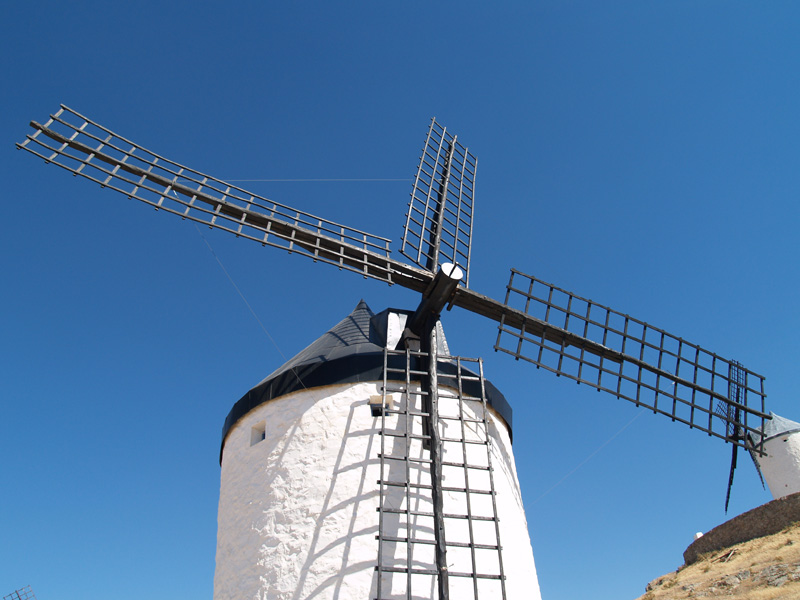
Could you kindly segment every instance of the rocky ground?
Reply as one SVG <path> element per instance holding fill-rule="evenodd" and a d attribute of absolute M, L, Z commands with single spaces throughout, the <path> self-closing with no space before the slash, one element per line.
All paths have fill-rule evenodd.
<path fill-rule="evenodd" d="M 775 534 L 755 539 L 720 550 L 703 555 L 693 564 L 661 577 L 648 584 L 645 593 L 637 600 L 678 600 L 700 598 L 723 598 L 731 600 L 800 600 L 800 523 L 796 523 Z"/>

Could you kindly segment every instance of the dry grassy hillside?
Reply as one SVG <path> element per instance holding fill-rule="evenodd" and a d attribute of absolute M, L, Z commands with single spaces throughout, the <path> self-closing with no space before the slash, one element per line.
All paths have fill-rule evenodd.
<path fill-rule="evenodd" d="M 764 537 L 758 538 L 701 556 L 695 563 L 659 578 L 647 585 L 647 592 L 637 600 L 677 600 L 701 598 L 724 598 L 730 600 L 780 600 L 800 599 L 800 523 L 794 523 L 778 533 Z"/>

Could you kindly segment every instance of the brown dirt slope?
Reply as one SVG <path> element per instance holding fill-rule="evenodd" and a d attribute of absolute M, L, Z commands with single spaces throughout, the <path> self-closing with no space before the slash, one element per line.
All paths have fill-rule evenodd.
<path fill-rule="evenodd" d="M 800 600 L 800 523 L 794 523 L 777 533 L 738 544 L 699 556 L 696 562 L 657 579 L 647 585 L 646 593 L 637 600 L 677 600 L 701 598 L 724 598 L 728 600 Z"/>

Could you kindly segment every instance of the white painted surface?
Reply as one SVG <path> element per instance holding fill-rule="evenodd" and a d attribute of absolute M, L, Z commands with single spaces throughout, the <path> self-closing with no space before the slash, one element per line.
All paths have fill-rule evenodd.
<path fill-rule="evenodd" d="M 768 456 L 757 457 L 765 480 L 774 498 L 777 499 L 800 491 L 800 432 L 780 434 L 766 440 L 763 446 Z"/>
<path fill-rule="evenodd" d="M 223 453 L 214 593 L 214 600 L 374 599 L 377 588 L 375 567 L 378 555 L 378 529 L 380 418 L 372 418 L 367 399 L 380 391 L 377 383 L 359 383 L 304 390 L 263 404 L 244 416 L 229 432 Z M 493 461 L 508 600 L 540 600 L 540 593 L 510 444 L 504 422 L 492 413 Z M 472 598 L 472 591 L 462 589 L 467 579 L 451 577 L 451 598 Z M 464 522 L 454 524 L 447 520 L 445 533 L 449 541 L 464 536 Z M 389 588 L 398 589 L 404 575 L 386 574 L 384 597 Z M 452 572 L 466 560 L 457 550 L 447 550 Z M 445 486 L 459 487 L 462 483 L 457 473 L 445 473 Z M 478 570 L 491 568 L 492 552 L 485 552 Z M 449 494 L 446 502 L 463 502 L 463 495 Z M 419 545 L 415 545 L 415 558 L 424 559 Z M 489 510 L 476 501 L 472 511 Z M 265 427 L 264 439 L 259 442 L 261 424 Z"/>
<path fill-rule="evenodd" d="M 443 263 L 441 266 L 441 270 L 450 278 L 459 281 L 464 278 L 464 273 L 462 269 L 455 265 L 451 263 Z"/>
<path fill-rule="evenodd" d="M 408 315 L 394 312 L 388 312 L 387 318 L 386 347 L 393 350 L 397 348 L 402 338 L 408 317 Z"/>

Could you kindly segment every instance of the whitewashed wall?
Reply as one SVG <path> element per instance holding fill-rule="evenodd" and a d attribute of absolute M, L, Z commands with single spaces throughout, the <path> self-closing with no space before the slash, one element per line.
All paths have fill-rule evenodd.
<path fill-rule="evenodd" d="M 214 600 L 286 600 L 343 598 L 368 600 L 375 597 L 379 492 L 377 482 L 380 476 L 378 418 L 372 418 L 367 398 L 379 393 L 377 382 L 339 385 L 302 391 L 265 403 L 247 414 L 229 431 L 223 453 L 214 593 Z M 508 596 L 509 600 L 540 600 L 540 592 L 511 449 L 505 424 L 492 413 L 493 458 Z M 449 523 L 446 537 L 460 534 Z M 452 550 L 448 550 L 448 562 L 458 559 Z M 451 588 L 456 592 L 460 583 L 451 578 Z M 451 475 L 447 485 L 457 484 L 457 475 Z"/>
<path fill-rule="evenodd" d="M 767 456 L 757 457 L 765 480 L 774 498 L 777 499 L 800 491 L 800 432 L 795 432 L 777 435 L 766 441 L 764 445 Z"/>

